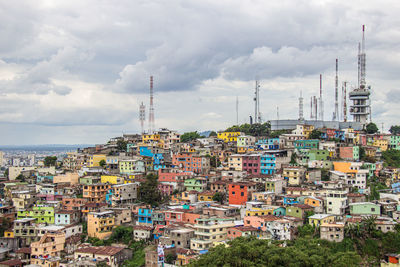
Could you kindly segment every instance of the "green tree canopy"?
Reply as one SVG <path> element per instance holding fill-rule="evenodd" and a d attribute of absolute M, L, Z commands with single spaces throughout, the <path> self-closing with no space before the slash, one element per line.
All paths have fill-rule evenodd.
<path fill-rule="evenodd" d="M 378 128 L 375 123 L 372 123 L 372 122 L 366 125 L 366 131 L 368 134 L 372 134 L 377 133 L 379 129 Z"/>
<path fill-rule="evenodd" d="M 396 135 L 400 134 L 400 125 L 393 125 L 389 130 L 390 133 L 394 135 Z"/>
<path fill-rule="evenodd" d="M 286 247 L 281 246 L 282 242 L 272 242 L 269 240 L 261 240 L 254 237 L 247 238 L 241 237 L 229 242 L 229 248 L 222 245 L 213 248 L 206 254 L 200 256 L 198 260 L 191 263 L 190 266 L 244 266 L 248 267 L 263 266 L 352 266 L 359 266 L 361 259 L 359 255 L 353 251 L 347 251 L 341 252 L 337 251 L 334 245 L 330 242 L 318 239 L 300 238 L 294 241 L 288 241 Z"/>
<path fill-rule="evenodd" d="M 215 131 L 211 131 L 209 135 L 209 137 L 217 136 L 217 133 Z"/>
<path fill-rule="evenodd" d="M 119 139 L 117 142 L 117 147 L 119 151 L 126 151 L 127 149 L 127 142 L 122 139 Z"/>
<path fill-rule="evenodd" d="M 55 156 L 46 156 L 44 160 L 44 165 L 47 167 L 51 166 L 55 166 L 57 161 L 57 157 Z"/>
<path fill-rule="evenodd" d="M 265 136 L 269 135 L 271 127 L 269 122 L 266 122 L 261 124 L 259 123 L 250 124 L 246 123 L 241 125 L 235 125 L 230 127 L 225 130 L 225 132 L 242 132 L 246 134 L 246 135 L 257 136 Z"/>
<path fill-rule="evenodd" d="M 197 139 L 202 137 L 203 136 L 199 135 L 197 131 L 193 131 L 195 132 L 187 132 L 181 135 L 180 140 L 182 142 L 189 142 Z"/>
<path fill-rule="evenodd" d="M 384 160 L 387 165 L 393 167 L 400 168 L 400 150 L 388 150 L 382 152 L 382 156 Z"/>
<path fill-rule="evenodd" d="M 310 134 L 309 139 L 321 139 L 322 132 L 317 129 L 314 129 Z"/>
<path fill-rule="evenodd" d="M 224 202 L 225 196 L 224 194 L 220 192 L 216 192 L 213 196 L 213 201 L 216 201 L 222 204 Z"/>
<path fill-rule="evenodd" d="M 101 161 L 100 159 L 99 165 L 102 167 L 106 166 L 106 162 L 103 158 Z"/>
<path fill-rule="evenodd" d="M 139 200 L 144 202 L 153 206 L 158 206 L 158 205 L 161 200 L 161 195 L 158 189 L 158 176 L 150 173 L 146 177 L 146 178 L 145 182 L 142 182 L 139 188 Z"/>

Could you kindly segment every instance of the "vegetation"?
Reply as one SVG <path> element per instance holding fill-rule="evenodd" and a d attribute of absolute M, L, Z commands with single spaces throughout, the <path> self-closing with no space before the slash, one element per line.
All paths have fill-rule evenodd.
<path fill-rule="evenodd" d="M 375 123 L 372 122 L 366 125 L 366 129 L 365 129 L 368 134 L 372 134 L 377 133 L 379 129 L 378 128 Z"/>
<path fill-rule="evenodd" d="M 371 192 L 370 193 L 368 197 L 370 202 L 372 200 L 376 200 L 380 199 L 380 196 L 379 191 L 385 189 L 387 189 L 386 185 L 376 179 L 376 177 L 374 177 L 367 181 L 367 186 L 370 187 Z"/>
<path fill-rule="evenodd" d="M 291 130 L 274 130 L 276 131 L 271 131 L 269 135 L 270 138 L 278 138 L 280 135 L 284 134 L 291 133 Z"/>
<path fill-rule="evenodd" d="M 196 131 L 192 132 L 187 132 L 181 135 L 180 137 L 180 141 L 183 142 L 189 142 L 197 139 L 203 137 Z"/>
<path fill-rule="evenodd" d="M 400 168 L 400 150 L 388 150 L 382 152 L 382 157 L 387 165 L 393 167 Z"/>
<path fill-rule="evenodd" d="M 225 196 L 224 194 L 220 192 L 216 192 L 213 196 L 212 200 L 213 198 L 213 202 L 214 201 L 218 202 L 222 204 L 224 202 Z"/>
<path fill-rule="evenodd" d="M 221 245 L 211 249 L 208 254 L 204 254 L 196 261 L 190 264 L 193 266 L 380 266 L 380 260 L 388 253 L 398 253 L 400 248 L 400 226 L 397 225 L 394 232 L 384 233 L 376 229 L 376 217 L 372 216 L 363 220 L 359 223 L 348 224 L 345 228 L 345 239 L 341 242 L 331 242 L 319 239 L 318 232 L 319 228 L 307 224 L 298 228 L 298 238 L 292 241 L 284 241 L 259 240 L 254 237 L 243 237 L 237 238 L 229 242 L 227 247 Z"/>
<path fill-rule="evenodd" d="M 169 264 L 173 264 L 176 259 L 176 255 L 170 253 L 168 254 L 167 254 L 165 258 L 165 262 Z"/>
<path fill-rule="evenodd" d="M 267 122 L 260 124 L 261 123 L 250 124 L 246 123 L 241 125 L 236 125 L 232 126 L 225 130 L 225 132 L 242 132 L 246 134 L 246 135 L 259 136 L 268 136 L 270 132 L 271 127 L 269 122 Z"/>
<path fill-rule="evenodd" d="M 26 180 L 25 181 L 25 176 L 21 174 L 19 174 L 15 179 L 21 182 L 25 182 Z"/>
<path fill-rule="evenodd" d="M 141 183 L 139 190 L 139 200 L 145 203 L 149 204 L 153 206 L 158 206 L 158 205 L 161 200 L 161 195 L 158 189 L 158 176 L 150 173 L 146 177 L 146 181 Z"/>
<path fill-rule="evenodd" d="M 324 181 L 329 181 L 329 169 L 325 168 L 322 168 L 321 171 L 321 180 Z"/>
<path fill-rule="evenodd" d="M 102 160 L 100 160 L 99 164 L 101 167 L 105 167 L 106 166 L 106 162 L 103 158 Z"/>
<path fill-rule="evenodd" d="M 44 165 L 47 167 L 52 166 L 56 166 L 57 158 L 56 156 L 46 156 L 44 160 Z"/>
<path fill-rule="evenodd" d="M 296 153 L 293 152 L 291 155 L 291 159 L 289 163 L 293 165 L 296 165 L 297 163 L 296 158 L 297 160 L 297 156 Z"/>
<path fill-rule="evenodd" d="M 126 151 L 127 149 L 127 142 L 122 139 L 119 139 L 117 142 L 117 147 L 119 151 Z"/>
<path fill-rule="evenodd" d="M 396 135 L 400 134 L 400 125 L 393 125 L 389 130 L 390 133 L 394 135 Z"/>
<path fill-rule="evenodd" d="M 12 228 L 13 225 L 9 218 L 3 217 L 1 220 L 0 231 L 0 235 L 3 236 L 4 236 L 4 232 L 9 229 Z"/>
<path fill-rule="evenodd" d="M 219 166 L 220 166 L 221 162 L 216 156 L 211 156 L 210 159 L 210 166 L 215 168 Z"/>
<path fill-rule="evenodd" d="M 217 136 L 217 133 L 215 131 L 211 131 L 209 135 L 209 137 Z"/>
<path fill-rule="evenodd" d="M 309 139 L 321 139 L 322 133 L 322 132 L 316 129 L 314 129 L 310 134 Z"/>
<path fill-rule="evenodd" d="M 121 265 L 124 267 L 140 267 L 145 265 L 145 253 L 144 249 L 145 247 L 145 243 L 142 241 L 134 241 L 130 244 L 129 248 L 133 251 L 133 256 L 131 260 L 127 260 Z"/>
<path fill-rule="evenodd" d="M 222 245 L 212 248 L 207 254 L 201 255 L 198 260 L 190 264 L 192 266 L 268 266 L 359 266 L 361 259 L 358 254 L 350 248 L 344 247 L 338 244 L 323 240 L 307 238 L 300 238 L 293 241 L 285 241 L 286 245 L 281 241 L 260 240 L 253 237 L 240 237 L 229 242 L 229 248 Z"/>

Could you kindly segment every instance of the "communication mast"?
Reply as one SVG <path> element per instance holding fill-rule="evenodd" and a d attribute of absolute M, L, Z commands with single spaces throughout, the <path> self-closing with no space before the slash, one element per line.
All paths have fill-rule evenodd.
<path fill-rule="evenodd" d="M 150 76 L 150 99 L 149 116 L 149 134 L 152 134 L 154 130 L 155 125 L 154 120 L 154 114 L 153 97 L 153 76 Z"/>
<path fill-rule="evenodd" d="M 319 106 L 319 112 L 320 112 L 319 116 L 319 120 L 324 120 L 324 113 L 323 102 L 322 85 L 322 74 L 320 74 L 320 89 Z"/>
<path fill-rule="evenodd" d="M 260 85 L 258 80 L 256 80 L 255 89 L 255 95 L 254 99 L 255 103 L 255 110 L 254 123 L 261 123 L 261 115 L 259 109 L 259 93 Z"/>
<path fill-rule="evenodd" d="M 346 93 L 347 89 L 347 82 L 343 82 L 342 87 L 343 104 L 343 121 L 346 122 L 347 122 L 347 91 Z"/>
<path fill-rule="evenodd" d="M 300 92 L 299 103 L 299 120 L 302 121 L 304 120 L 303 106 L 303 102 L 302 91 Z"/>
<path fill-rule="evenodd" d="M 145 113 L 145 106 L 142 101 L 141 103 L 139 113 L 139 118 L 141 125 L 141 133 L 144 134 L 144 129 Z"/>
<path fill-rule="evenodd" d="M 335 85 L 335 110 L 333 116 L 333 121 L 339 120 L 339 112 L 338 95 L 338 59 L 336 59 L 336 68 Z"/>

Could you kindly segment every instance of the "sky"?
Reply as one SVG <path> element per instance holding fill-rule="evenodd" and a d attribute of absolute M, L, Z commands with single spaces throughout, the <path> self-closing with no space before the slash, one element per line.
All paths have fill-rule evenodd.
<path fill-rule="evenodd" d="M 277 118 L 277 108 L 281 119 L 298 119 L 298 98 L 301 91 L 304 98 L 304 114 L 307 119 L 310 115 L 310 97 L 319 93 L 319 74 L 323 75 L 323 90 L 325 120 L 330 120 L 334 109 L 335 59 L 339 60 L 339 92 L 343 81 L 349 82 L 348 90 L 357 86 L 357 48 L 362 36 L 362 25 L 366 24 L 366 82 L 371 86 L 372 120 L 386 132 L 391 125 L 399 125 L 400 79 L 400 2 L 396 0 L 362 1 L 281 0 L 277 1 L 253 0 L 195 0 L 123 0 L 115 1 L 99 0 L 59 1 L 55 0 L 15 1 L 0 0 L 0 112 L 0 145 L 49 144 L 89 144 L 102 143 L 125 133 L 140 133 L 139 104 L 144 101 L 147 118 L 149 109 L 149 76 L 154 75 L 154 89 L 155 127 L 183 131 L 222 130 L 236 123 L 236 97 L 239 101 L 239 123 L 245 123 L 254 112 L 253 96 L 256 78 L 260 81 L 260 109 L 263 121 Z"/>

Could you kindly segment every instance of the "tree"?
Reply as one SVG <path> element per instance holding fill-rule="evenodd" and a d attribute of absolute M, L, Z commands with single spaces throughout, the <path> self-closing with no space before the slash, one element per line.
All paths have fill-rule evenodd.
<path fill-rule="evenodd" d="M 400 150 L 388 150 L 382 152 L 382 156 L 384 160 L 387 165 L 393 167 L 400 168 Z"/>
<path fill-rule="evenodd" d="M 9 169 L 7 168 L 4 173 L 5 177 L 8 178 L 9 174 Z"/>
<path fill-rule="evenodd" d="M 21 182 L 25 182 L 25 176 L 21 174 L 19 174 L 15 179 L 20 181 Z"/>
<path fill-rule="evenodd" d="M 378 128 L 375 123 L 372 123 L 372 122 L 366 125 L 366 131 L 368 134 L 372 134 L 377 133 L 379 129 Z"/>
<path fill-rule="evenodd" d="M 366 157 L 365 148 L 361 146 L 360 145 L 359 152 L 359 158 L 360 160 L 364 160 L 365 162 Z"/>
<path fill-rule="evenodd" d="M 151 174 L 151 173 L 146 176 L 146 178 L 145 182 L 142 182 L 139 188 L 139 200 L 143 201 L 144 202 L 153 206 L 158 206 L 158 205 L 161 200 L 161 195 L 158 189 L 158 179 L 157 175 Z"/>
<path fill-rule="evenodd" d="M 314 129 L 310 134 L 309 139 L 321 139 L 322 133 L 322 132 L 317 129 Z"/>
<path fill-rule="evenodd" d="M 329 170 L 325 168 L 322 168 L 321 171 L 321 180 L 324 181 L 329 181 Z"/>
<path fill-rule="evenodd" d="M 289 163 L 293 165 L 297 164 L 297 160 L 296 162 L 297 156 L 295 152 L 294 151 L 291 155 L 291 159 Z"/>
<path fill-rule="evenodd" d="M 222 204 L 224 202 L 225 196 L 224 194 L 220 192 L 216 192 L 213 196 L 213 201 L 216 201 Z"/>
<path fill-rule="evenodd" d="M 171 253 L 168 253 L 165 258 L 165 262 L 169 264 L 173 264 L 177 257 L 175 257 L 177 256 Z"/>
<path fill-rule="evenodd" d="M 122 139 L 119 139 L 117 142 L 117 147 L 119 151 L 126 151 L 127 149 L 127 142 Z"/>
<path fill-rule="evenodd" d="M 219 166 L 221 163 L 219 159 L 217 158 L 215 157 L 217 156 L 211 156 L 210 159 L 210 166 L 215 168 Z"/>
<path fill-rule="evenodd" d="M 215 131 L 211 131 L 209 135 L 209 137 L 217 136 L 217 133 Z"/>
<path fill-rule="evenodd" d="M 44 160 L 44 165 L 47 167 L 51 166 L 55 166 L 57 161 L 57 157 L 55 156 L 46 156 Z"/>
<path fill-rule="evenodd" d="M 393 125 L 395 126 L 391 126 L 391 128 L 389 130 L 390 133 L 394 135 L 396 135 L 400 134 L 400 125 Z"/>
<path fill-rule="evenodd" d="M 235 125 L 230 127 L 225 130 L 225 132 L 242 132 L 247 135 L 258 136 L 266 136 L 270 134 L 270 132 L 271 126 L 269 122 L 264 122 L 266 123 L 257 123 L 251 124 L 251 125 L 247 123 L 240 125 Z"/>
<path fill-rule="evenodd" d="M 105 167 L 106 166 L 106 162 L 103 158 L 102 160 L 100 160 L 99 164 L 101 167 Z"/>
<path fill-rule="evenodd" d="M 193 131 L 195 132 L 187 132 L 181 135 L 180 140 L 182 142 L 189 142 L 197 139 L 202 137 L 203 136 L 199 135 L 197 131 Z"/>

